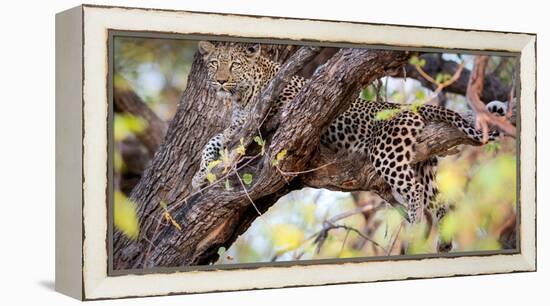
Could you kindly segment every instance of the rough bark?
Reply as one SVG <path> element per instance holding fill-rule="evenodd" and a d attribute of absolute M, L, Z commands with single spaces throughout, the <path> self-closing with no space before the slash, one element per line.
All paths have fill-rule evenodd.
<path fill-rule="evenodd" d="M 381 77 L 394 74 L 407 63 L 409 56 L 407 52 L 360 49 L 340 49 L 312 77 L 291 104 L 286 105 L 279 116 L 265 123 L 273 128 L 264 137 L 267 141 L 265 154 L 247 162 L 240 171 L 254 174 L 253 183 L 244 191 L 235 175 L 228 177 L 234 190 L 227 190 L 222 186 L 214 185 L 200 193 L 189 196 L 190 181 L 197 168 L 201 148 L 211 136 L 223 129 L 229 113 L 206 89 L 204 64 L 196 57 L 187 88 L 163 143 L 131 196 L 139 204 L 140 236 L 134 242 L 116 232 L 114 244 L 114 269 L 142 268 L 208 264 L 218 259 L 217 250 L 222 246 L 228 248 L 249 226 L 258 216 L 249 198 L 262 213 L 288 192 L 307 186 L 340 190 L 375 190 L 391 202 L 387 188 L 362 156 L 342 156 L 319 146 L 319 137 L 324 128 L 354 100 L 361 88 Z M 434 155 L 445 154 L 456 145 L 470 142 L 460 131 L 443 124 L 430 124 L 422 133 L 416 159 L 421 160 Z M 269 108 L 259 102 L 249 121 L 231 143 L 243 136 L 247 142 L 258 132 L 259 123 Z M 270 97 L 294 70 L 283 68 L 275 79 L 262 94 L 263 99 Z M 167 201 L 172 216 L 182 227 L 181 231 L 162 219 L 164 211 L 159 204 L 161 200 Z M 271 163 L 277 153 L 287 149 L 287 156 L 275 168 Z M 289 61 L 300 61 L 301 56 L 309 57 L 302 48 L 291 57 Z M 325 166 L 317 171 L 299 174 L 319 166 Z M 247 150 L 253 151 L 253 143 Z"/>
<path fill-rule="evenodd" d="M 175 116 L 170 123 L 164 140 L 155 154 L 149 165 L 144 172 L 142 178 L 133 191 L 131 197 L 138 205 L 138 215 L 140 222 L 140 241 L 130 241 L 118 232 L 114 233 L 114 267 L 126 267 L 133 261 L 132 257 L 145 252 L 147 234 L 151 234 L 151 218 L 157 218 L 159 211 L 159 203 L 171 197 L 180 198 L 188 195 L 192 176 L 197 170 L 200 158 L 200 151 L 205 144 L 213 135 L 222 131 L 230 120 L 230 109 L 216 98 L 215 93 L 208 90 L 205 66 L 197 53 L 194 60 L 188 79 L 187 87 L 183 94 Z M 275 54 L 278 60 L 285 61 L 295 50 L 290 50 L 284 45 L 271 45 L 262 47 L 262 52 L 266 55 Z"/>
<path fill-rule="evenodd" d="M 388 186 L 376 172 L 371 163 L 366 160 L 364 156 L 359 155 L 353 156 L 346 156 L 321 147 L 316 153 L 308 167 L 315 168 L 328 164 L 329 165 L 316 171 L 301 175 L 299 178 L 303 185 L 316 188 L 323 188 L 340 191 L 352 191 L 367 190 L 375 192 L 380 196 L 390 203 L 396 203 Z M 477 145 L 481 145 L 470 139 L 463 133 L 447 123 L 433 122 L 427 125 L 418 137 L 419 142 L 415 150 L 415 156 L 413 162 L 417 162 L 425 160 L 433 156 L 443 156 L 455 153 L 454 149 L 460 144 Z"/>

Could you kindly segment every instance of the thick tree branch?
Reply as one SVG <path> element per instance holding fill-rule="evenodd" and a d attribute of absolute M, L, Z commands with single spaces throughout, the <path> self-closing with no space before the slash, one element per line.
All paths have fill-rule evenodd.
<path fill-rule="evenodd" d="M 135 136 L 143 143 L 148 150 L 150 156 L 152 156 L 158 149 L 163 139 L 167 129 L 167 124 L 154 113 L 131 88 L 114 86 L 114 106 L 116 112 L 126 113 L 145 120 L 147 126 L 143 132 Z"/>
<path fill-rule="evenodd" d="M 443 59 L 440 54 L 434 54 L 430 53 L 421 55 L 420 58 L 425 60 L 426 64 L 422 67 L 425 72 L 434 78 L 439 73 L 454 75 L 461 65 L 453 61 Z M 497 76 L 490 74 L 485 77 L 484 85 L 480 95 L 482 101 L 487 103 L 494 100 L 507 101 L 510 91 L 510 87 L 500 81 Z M 446 92 L 463 95 L 466 95 L 468 84 L 470 77 L 471 71 L 464 68 L 458 79 L 447 87 L 445 89 Z M 417 70 L 414 65 L 409 64 L 406 67 L 404 74 L 402 70 L 393 76 L 398 77 L 402 77 L 406 76 L 417 80 L 425 87 L 428 88 L 435 89 L 434 85 L 420 74 Z"/>
<path fill-rule="evenodd" d="M 302 47 L 295 53 L 291 57 L 281 68 L 272 80 L 271 79 L 255 104 L 250 109 L 248 118 L 236 135 L 232 135 L 233 139 L 229 140 L 226 144 L 230 148 L 240 143 L 240 139 L 244 139 L 244 147 L 248 146 L 252 141 L 253 137 L 257 134 L 272 105 L 272 102 L 275 101 L 284 87 L 291 79 L 305 64 L 316 56 L 320 51 L 321 47 Z"/>
<path fill-rule="evenodd" d="M 352 156 L 344 155 L 337 153 L 325 148 L 320 148 L 307 167 L 315 167 L 333 162 L 334 163 L 315 172 L 305 174 L 299 177 L 302 183 L 307 186 L 317 188 L 324 188 L 332 190 L 345 191 L 369 190 L 375 192 L 390 203 L 395 204 L 396 202 L 388 185 L 377 175 L 375 170 L 371 163 L 367 161 L 365 157 L 360 155 Z M 462 144 L 473 145 L 481 145 L 470 139 L 463 133 L 454 127 L 446 123 L 434 122 L 428 124 L 418 136 L 418 144 L 415 151 L 414 161 L 417 162 L 425 160 L 433 156 L 443 156 L 455 153 L 453 149 Z"/>

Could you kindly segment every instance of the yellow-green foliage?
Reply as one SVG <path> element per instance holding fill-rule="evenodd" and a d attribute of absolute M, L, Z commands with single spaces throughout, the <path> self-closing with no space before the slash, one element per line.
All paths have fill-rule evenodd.
<path fill-rule="evenodd" d="M 399 255 L 401 244 L 406 243 L 408 254 L 428 254 L 436 252 L 438 234 L 435 229 L 429 230 L 426 222 L 408 227 L 404 221 L 404 211 L 400 208 L 394 208 L 387 206 L 378 209 L 368 222 L 360 213 L 341 220 L 336 224 L 353 227 L 364 233 L 368 231 L 369 237 L 385 249 L 385 251 L 360 237 L 357 233 L 343 229 L 332 229 L 318 252 L 314 243 L 315 235 L 322 229 L 323 221 L 342 213 L 356 208 L 355 201 L 348 193 L 334 192 L 323 190 L 305 189 L 289 194 L 281 199 L 226 251 L 227 256 L 220 257 L 219 263 L 266 262 L 274 259 L 280 261 L 293 260 L 341 258 L 376 256 L 384 256 L 395 240 L 391 255 Z M 497 150 L 488 150 L 483 147 L 464 147 L 459 154 L 441 159 L 437 180 L 441 193 L 438 200 L 453 203 L 454 210 L 445 217 L 441 229 L 442 238 L 454 241 L 454 251 L 498 250 L 502 248 L 499 242 L 500 230 L 507 219 L 515 214 L 516 206 L 516 173 L 515 140 L 506 139 L 495 146 Z M 369 201 L 374 195 L 362 193 L 361 199 Z"/>
<path fill-rule="evenodd" d="M 130 134 L 139 135 L 148 127 L 148 123 L 145 119 L 128 114 L 116 114 L 114 120 L 114 137 L 115 141 L 121 141 L 128 137 Z"/>
<path fill-rule="evenodd" d="M 129 239 L 136 239 L 139 234 L 139 224 L 136 209 L 136 205 L 123 194 L 117 191 L 114 196 L 114 224 L 117 229 L 126 235 Z"/>
<path fill-rule="evenodd" d="M 292 224 L 278 224 L 273 227 L 272 231 L 273 237 L 273 241 L 276 251 L 286 250 L 293 249 L 297 248 L 303 241 L 304 237 L 304 231 L 296 225 Z"/>
<path fill-rule="evenodd" d="M 457 173 L 453 176 L 449 175 L 448 179 L 463 183 L 463 191 L 449 190 L 443 190 L 444 196 L 455 200 L 456 209 L 445 217 L 441 229 L 442 237 L 447 240 L 455 240 L 462 246 L 465 251 L 499 249 L 499 230 L 505 221 L 510 215 L 515 213 L 516 207 L 516 156 L 508 152 L 502 152 L 491 158 L 492 153 L 482 153 L 481 160 L 474 164 L 469 164 L 470 168 L 463 167 L 463 171 Z M 457 168 L 449 164 L 443 164 L 444 168 Z"/>

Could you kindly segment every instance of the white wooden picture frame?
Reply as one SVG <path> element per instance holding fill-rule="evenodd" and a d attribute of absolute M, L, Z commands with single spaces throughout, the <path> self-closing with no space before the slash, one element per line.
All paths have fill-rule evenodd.
<path fill-rule="evenodd" d="M 361 23 L 338 21 L 310 20 L 178 11 L 83 5 L 60 13 L 56 17 L 56 290 L 78 299 L 85 300 L 270 288 L 408 279 L 519 272 L 536 271 L 536 35 L 532 34 Z M 263 265 L 253 268 L 243 268 L 141 273 L 109 273 L 108 171 L 109 111 L 109 31 L 160 33 L 175 35 L 197 35 L 280 40 L 301 42 L 340 43 L 396 48 L 425 48 L 467 50 L 473 52 L 510 52 L 519 54 L 520 70 L 518 82 L 520 90 L 519 127 L 519 193 L 517 197 L 520 204 L 519 225 L 519 246 L 516 252 L 452 257 L 434 257 L 371 261 L 349 261 L 300 265 Z"/>

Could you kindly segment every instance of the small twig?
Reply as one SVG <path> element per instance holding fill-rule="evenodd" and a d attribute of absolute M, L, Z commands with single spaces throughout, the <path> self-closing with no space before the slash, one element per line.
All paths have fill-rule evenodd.
<path fill-rule="evenodd" d="M 231 172 L 228 172 L 228 173 L 210 184 L 192 193 L 187 196 L 180 202 L 182 204 L 172 206 L 168 211 L 169 213 L 173 212 L 173 210 L 186 203 L 188 199 L 207 190 L 220 183 L 231 176 Z M 257 158 L 261 156 L 260 154 L 256 154 L 256 155 L 250 157 L 248 161 L 237 168 L 236 169 L 236 170 L 240 170 L 247 166 Z"/>
<path fill-rule="evenodd" d="M 286 176 L 278 166 L 276 168 L 277 170 L 281 175 L 285 181 L 287 185 L 290 185 L 290 181 L 286 178 Z"/>
<path fill-rule="evenodd" d="M 155 246 L 153 242 L 146 237 L 143 237 L 144 240 L 150 244 L 150 246 L 154 247 Z"/>
<path fill-rule="evenodd" d="M 321 169 L 331 165 L 335 163 L 337 161 L 333 161 L 331 162 L 326 164 L 312 169 L 301 171 L 290 172 L 286 172 L 282 170 L 277 166 L 276 166 L 280 173 L 284 176 L 294 176 L 298 175 L 312 172 L 317 171 Z"/>
<path fill-rule="evenodd" d="M 513 114 L 513 109 L 515 106 L 515 102 L 514 93 L 516 88 L 515 83 L 516 81 L 515 74 L 512 79 L 512 83 L 509 95 L 508 109 L 507 110 L 506 117 L 509 121 L 510 120 Z"/>
<path fill-rule="evenodd" d="M 485 70 L 488 60 L 488 56 L 476 56 L 468 84 L 466 95 L 468 102 L 476 114 L 476 128 L 481 129 L 483 133 L 482 143 L 486 143 L 488 139 L 489 126 L 494 125 L 508 135 L 515 138 L 516 136 L 516 128 L 505 118 L 498 117 L 488 111 L 480 97 L 483 87 L 483 83 L 485 74 Z"/>
<path fill-rule="evenodd" d="M 437 98 L 440 93 L 447 87 L 451 85 L 459 79 L 464 68 L 464 64 L 462 61 L 458 66 L 456 70 L 450 79 L 442 83 L 438 82 L 434 79 L 427 73 L 426 73 L 420 65 L 416 64 L 415 68 L 422 77 L 423 77 L 429 82 L 435 85 L 436 87 L 431 98 L 427 100 L 430 102 Z"/>
<path fill-rule="evenodd" d="M 250 196 L 243 181 L 238 172 L 234 169 L 233 170 L 237 177 L 248 199 L 256 211 L 259 217 L 260 215 L 261 217 L 261 213 Z"/>
<path fill-rule="evenodd" d="M 429 74 L 424 71 L 422 67 L 418 64 L 414 65 L 415 68 L 420 75 L 429 82 L 433 84 L 438 85 L 438 84 L 435 79 L 432 78 Z"/>
<path fill-rule="evenodd" d="M 162 220 L 164 220 L 163 216 L 165 212 L 171 213 L 177 208 L 186 203 L 187 203 L 188 199 L 195 195 L 199 194 L 223 181 L 232 175 L 230 171 L 228 173 L 212 183 L 200 189 L 195 192 L 190 194 L 183 199 L 178 205 L 174 205 L 169 208 L 165 209 L 161 212 L 162 214 L 159 219 L 159 222 L 156 227 L 152 235 L 152 238 L 155 239 L 159 231 Z M 237 171 L 240 170 L 248 165 L 253 161 L 260 156 L 260 154 L 254 155 L 256 156 L 251 156 L 247 162 L 237 168 L 234 169 L 240 181 L 242 179 L 238 175 Z M 148 255 L 151 250 L 151 245 L 149 245 L 144 257 L 144 266 L 147 261 Z M 259 211 L 255 205 L 254 207 L 260 216 Z M 249 198 L 251 200 L 248 194 L 247 195 Z"/>
<path fill-rule="evenodd" d="M 386 250 L 386 256 L 390 256 L 392 251 L 394 247 L 401 230 L 403 225 L 403 221 L 401 222 L 400 222 L 399 226 L 391 244 L 389 249 Z"/>
<path fill-rule="evenodd" d="M 267 111 L 266 115 L 264 117 L 261 121 L 258 128 L 257 129 L 257 130 L 260 135 L 261 138 L 261 136 L 260 128 L 259 128 L 260 126 L 261 128 L 269 116 L 269 115 L 271 111 L 272 107 L 271 105 Z"/>
<path fill-rule="evenodd" d="M 345 225 L 339 225 L 331 223 L 328 221 L 326 221 L 330 226 L 327 227 L 327 230 L 340 228 L 355 232 L 357 234 L 362 238 L 372 243 L 376 246 L 380 248 L 384 251 L 387 252 L 387 250 L 382 246 L 374 240 L 360 232 L 358 229 Z"/>
<path fill-rule="evenodd" d="M 150 240 L 146 238 L 145 233 L 143 238 L 150 242 L 150 243 L 144 256 L 143 262 L 142 266 L 145 268 L 148 261 L 150 252 L 152 248 L 154 245 Z M 152 236 L 152 239 L 155 239 L 160 226 L 163 222 L 164 219 L 161 216 L 158 221 L 155 229 Z"/>
<path fill-rule="evenodd" d="M 340 249 L 338 257 L 340 258 L 344 250 L 347 240 L 348 237 L 351 230 L 346 230 L 346 233 L 342 243 L 341 249 Z"/>
<path fill-rule="evenodd" d="M 356 209 L 337 215 L 326 221 L 324 221 L 322 229 L 318 231 L 303 239 L 300 243 L 296 245 L 279 251 L 273 256 L 271 261 L 275 261 L 278 257 L 285 253 L 295 250 L 306 243 L 308 241 L 315 238 L 313 244 L 318 244 L 316 253 L 318 253 L 322 244 L 328 235 L 328 233 L 331 229 L 335 229 L 342 228 L 356 233 L 362 238 L 370 242 L 374 245 L 379 248 L 385 253 L 386 249 L 378 243 L 371 238 L 365 235 L 355 228 L 344 225 L 340 225 L 333 223 L 335 222 L 348 217 L 363 212 L 372 208 L 368 205 L 365 206 L 356 208 Z"/>
<path fill-rule="evenodd" d="M 332 218 L 328 220 L 329 222 L 333 223 L 342 219 L 344 219 L 353 215 L 365 212 L 366 211 L 368 211 L 372 209 L 373 205 L 365 205 L 363 206 L 357 207 L 352 210 L 347 211 L 332 217 Z"/>

